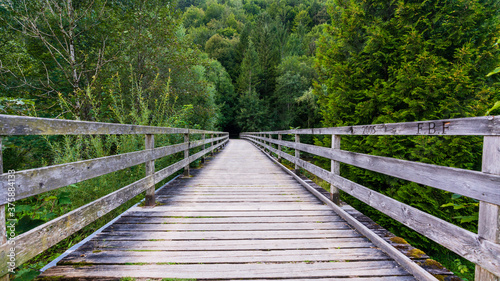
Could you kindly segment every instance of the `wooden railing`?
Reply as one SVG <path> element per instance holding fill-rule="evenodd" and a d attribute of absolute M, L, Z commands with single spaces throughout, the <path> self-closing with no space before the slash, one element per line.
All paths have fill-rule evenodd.
<path fill-rule="evenodd" d="M 242 133 L 241 137 L 246 139 L 288 161 L 295 164 L 295 169 L 302 168 L 332 184 L 331 200 L 339 204 L 338 188 L 414 230 L 440 244 L 476 264 L 476 280 L 498 280 L 500 273 L 500 218 L 499 214 L 500 196 L 500 116 L 481 117 L 404 123 L 340 127 Z M 480 172 L 370 155 L 340 150 L 340 135 L 445 135 L 449 136 L 466 135 L 484 135 L 482 172 Z M 370 189 L 340 176 L 339 169 L 340 162 L 395 177 L 480 200 L 478 233 L 476 234 Z M 329 148 L 300 143 L 300 135 L 332 135 L 332 147 Z M 300 151 L 330 159 L 332 163 L 330 172 L 300 158 Z M 295 142 L 283 141 L 281 136 L 287 134 L 295 135 Z M 295 157 L 282 151 L 283 146 L 295 149 Z M 277 140 L 271 136 L 277 134 Z"/>
<path fill-rule="evenodd" d="M 0 136 L 27 135 L 72 135 L 145 134 L 145 150 L 35 169 L 3 173 L 1 153 L 0 149 L 0 243 L 0 276 L 5 280 L 10 269 L 17 267 L 67 237 L 143 192 L 146 192 L 145 206 L 155 205 L 155 185 L 181 169 L 188 175 L 190 163 L 223 146 L 228 142 L 228 133 L 220 132 L 188 129 L 131 125 L 38 118 L 6 115 L 0 115 Z M 147 171 L 145 177 L 120 189 L 35 228 L 16 237 L 6 237 L 6 221 L 5 204 L 10 208 L 15 205 L 15 201 L 124 169 L 144 163 Z M 184 143 L 155 148 L 153 136 L 162 134 L 184 134 Z M 184 151 L 184 159 L 156 172 L 154 160 Z M 202 150 L 189 156 L 189 150 L 202 146 Z M 190 141 L 190 135 L 201 135 L 201 140 Z"/>

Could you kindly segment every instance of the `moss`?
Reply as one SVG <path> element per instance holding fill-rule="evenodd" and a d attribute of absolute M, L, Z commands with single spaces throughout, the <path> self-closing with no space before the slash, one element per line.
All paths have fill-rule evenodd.
<path fill-rule="evenodd" d="M 64 276 L 42 276 L 44 277 L 39 277 L 35 280 L 41 281 L 46 280 L 44 281 L 49 281 L 49 280 L 51 281 L 62 280 L 66 277 Z"/>
<path fill-rule="evenodd" d="M 406 240 L 400 237 L 393 237 L 389 239 L 391 240 L 390 241 L 394 242 L 392 243 L 401 244 L 409 244 Z"/>
<path fill-rule="evenodd" d="M 125 263 L 125 265 L 147 265 L 148 263 L 141 262 L 139 263 Z"/>
<path fill-rule="evenodd" d="M 102 250 L 93 250 L 92 253 L 98 253 L 102 252 Z"/>
<path fill-rule="evenodd" d="M 431 268 L 438 269 L 444 269 L 444 268 L 442 264 L 432 259 L 427 259 L 424 261 L 424 265 Z"/>
<path fill-rule="evenodd" d="M 433 275 L 434 277 L 440 281 L 445 281 L 445 277 L 447 276 L 441 275 Z"/>
<path fill-rule="evenodd" d="M 411 249 L 408 253 L 409 256 L 413 258 L 420 258 L 425 255 L 425 252 L 424 252 L 419 249 L 414 248 L 416 249 Z"/>
<path fill-rule="evenodd" d="M 84 262 L 80 262 L 76 263 L 72 263 L 70 264 L 74 267 L 72 268 L 76 268 L 88 266 L 92 266 L 95 264 Z"/>

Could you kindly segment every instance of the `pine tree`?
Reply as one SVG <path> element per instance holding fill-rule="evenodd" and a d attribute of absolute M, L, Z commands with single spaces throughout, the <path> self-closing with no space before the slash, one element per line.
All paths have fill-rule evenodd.
<path fill-rule="evenodd" d="M 258 61 L 258 55 L 253 44 L 252 40 L 249 40 L 247 49 L 246 49 L 243 60 L 241 65 L 240 74 L 237 81 L 238 87 L 239 92 L 250 92 L 255 91 L 256 87 L 258 83 L 258 77 L 260 73 L 260 67 Z"/>

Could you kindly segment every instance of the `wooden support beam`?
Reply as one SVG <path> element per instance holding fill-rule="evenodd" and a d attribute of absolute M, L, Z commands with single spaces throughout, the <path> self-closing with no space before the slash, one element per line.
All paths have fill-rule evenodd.
<path fill-rule="evenodd" d="M 184 135 L 184 142 L 187 143 L 188 143 L 188 147 L 184 152 L 184 159 L 189 159 L 189 133 L 185 134 Z M 190 163 L 187 163 L 187 164 L 184 169 L 184 175 L 185 177 L 189 177 L 190 175 L 189 167 Z"/>
<path fill-rule="evenodd" d="M 281 162 L 282 160 L 281 155 L 278 154 L 278 162 L 282 163 Z M 278 134 L 278 140 L 281 141 L 282 139 L 282 134 Z M 281 144 L 278 144 L 277 147 L 278 151 L 281 151 Z"/>
<path fill-rule="evenodd" d="M 205 163 L 205 159 L 206 157 L 204 154 L 203 157 L 201 159 L 201 163 Z M 202 141 L 205 141 L 206 135 L 204 134 L 202 134 Z M 203 150 L 207 149 L 206 148 L 206 146 L 204 143 L 203 145 Z"/>
<path fill-rule="evenodd" d="M 272 135 L 270 134 L 268 134 L 268 138 L 271 139 L 272 139 Z M 272 143 L 270 142 L 268 142 L 268 145 L 272 147 L 273 147 Z M 271 151 L 269 149 L 268 153 L 271 155 Z"/>
<path fill-rule="evenodd" d="M 478 234 L 480 238 L 490 241 L 496 244 L 500 244 L 500 206 L 482 201 L 480 201 L 478 229 Z M 490 174 L 500 175 L 500 136 L 485 136 L 483 146 L 482 172 Z M 500 281 L 500 277 L 477 265 L 476 264 L 475 281 Z"/>
<path fill-rule="evenodd" d="M 153 184 L 146 189 L 145 202 L 145 206 L 154 206 L 155 204 L 155 186 L 153 181 Z M 145 172 L 146 172 L 145 176 L 147 177 L 153 175 L 155 172 L 155 162 L 156 161 L 152 160 L 150 161 L 146 161 L 145 164 Z M 154 135 L 152 134 L 146 134 L 145 137 L 145 149 L 151 151 L 154 149 Z M 148 183 L 147 181 L 146 184 Z"/>
<path fill-rule="evenodd" d="M 214 150 L 211 150 L 211 156 L 214 156 Z M 212 140 L 211 145 L 212 148 L 214 146 L 214 142 Z M 211 134 L 211 139 L 215 138 L 214 137 L 214 134 Z"/>
<path fill-rule="evenodd" d="M 300 144 L 300 136 L 299 134 L 295 134 L 295 143 Z M 299 172 L 299 170 L 300 166 L 296 163 L 295 162 L 295 167 L 294 171 L 297 175 Z M 295 149 L 295 157 L 298 159 L 300 159 L 300 151 L 297 149 Z"/>
<path fill-rule="evenodd" d="M 332 202 L 338 205 L 340 204 L 340 197 L 339 190 L 335 185 L 331 184 L 330 187 L 330 198 Z M 331 160 L 331 171 L 333 174 L 340 175 L 340 162 L 333 160 Z M 332 139 L 331 148 L 334 149 L 340 149 L 340 141 L 341 139 L 339 135 L 332 135 Z"/>

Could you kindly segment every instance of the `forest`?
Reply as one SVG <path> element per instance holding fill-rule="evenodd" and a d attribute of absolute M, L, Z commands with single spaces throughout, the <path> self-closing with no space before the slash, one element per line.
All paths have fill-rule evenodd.
<path fill-rule="evenodd" d="M 403 122 L 500 114 L 500 1 L 494 0 L 391 0 L 122 0 L 53 0 L 41 1 L 3 0 L 0 6 L 0 114 L 23 115 L 54 118 L 225 131 L 235 138 L 239 132 Z M 133 137 L 55 137 L 8 137 L 3 139 L 3 169 L 21 170 L 138 150 L 143 145 L 142 139 Z M 349 136 L 342 139 L 341 149 L 351 151 L 480 171 L 482 137 L 435 137 Z M 477 230 L 478 202 L 457 195 L 349 166 L 343 165 L 340 172 L 343 176 L 471 231 Z M 84 204 L 140 177 L 144 172 L 143 167 L 135 167 L 36 198 L 24 199 L 16 210 L 20 233 Z M 347 195 L 341 198 L 386 228 L 421 249 L 465 280 L 473 281 L 474 265 Z M 41 267 L 134 203 L 139 202 L 136 198 L 20 268 L 15 280 L 30 280 Z M 331 137 L 305 138 L 301 141 L 330 147 Z M 311 161 L 328 169 L 331 162 L 316 156 Z M 176 143 L 176 138 L 165 138 L 162 143 Z M 96 190 L 96 185 L 109 187 Z M 163 164 L 175 161 L 175 156 Z"/>

